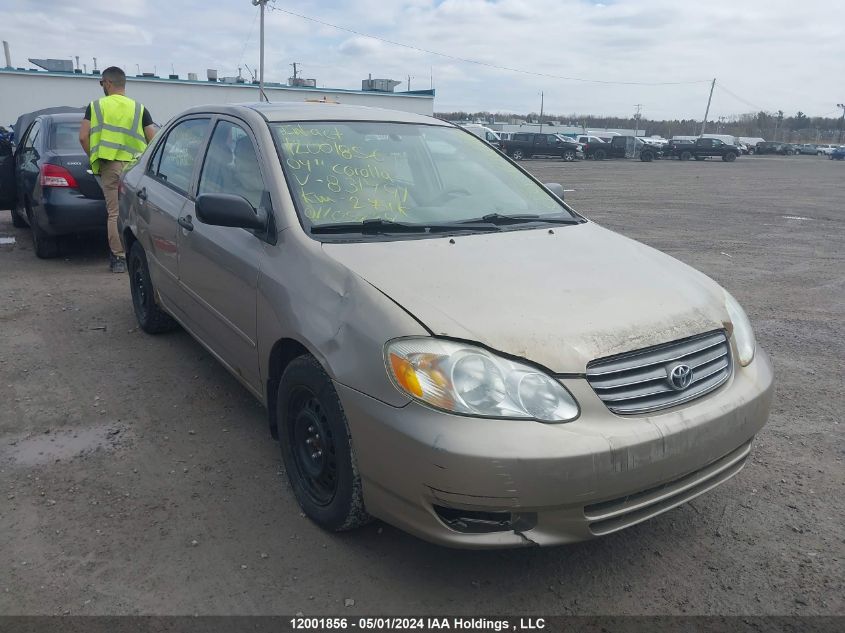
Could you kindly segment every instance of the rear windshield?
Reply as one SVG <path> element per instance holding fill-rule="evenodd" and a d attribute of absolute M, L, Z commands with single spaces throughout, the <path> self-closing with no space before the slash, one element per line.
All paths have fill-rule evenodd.
<path fill-rule="evenodd" d="M 79 141 L 79 134 L 81 122 L 60 122 L 53 125 L 50 144 L 52 149 L 63 150 L 77 150 L 82 151 Z"/>
<path fill-rule="evenodd" d="M 300 214 L 312 226 L 342 222 L 362 222 L 366 220 L 387 220 L 420 225 L 476 219 L 489 214 L 527 214 L 570 218 L 574 217 L 565 206 L 488 144 L 458 128 L 412 124 L 375 122 L 309 122 L 305 123 L 271 123 L 270 127 L 280 148 L 283 165 Z"/>

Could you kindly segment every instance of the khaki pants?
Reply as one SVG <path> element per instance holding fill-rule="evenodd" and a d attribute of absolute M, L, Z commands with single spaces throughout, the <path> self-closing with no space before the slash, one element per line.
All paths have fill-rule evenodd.
<path fill-rule="evenodd" d="M 124 161 L 99 160 L 99 176 L 98 181 L 103 191 L 109 218 L 107 222 L 109 247 L 113 255 L 123 257 L 125 256 L 117 226 L 117 220 L 119 208 L 118 195 L 118 189 L 119 179 L 125 165 Z"/>

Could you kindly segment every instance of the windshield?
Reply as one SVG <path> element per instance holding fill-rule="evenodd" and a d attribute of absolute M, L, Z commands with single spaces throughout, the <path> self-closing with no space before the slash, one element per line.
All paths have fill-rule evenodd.
<path fill-rule="evenodd" d="M 324 225 L 381 221 L 414 226 L 447 225 L 499 215 L 541 216 L 533 222 L 544 221 L 542 217 L 571 220 L 575 218 L 563 204 L 509 162 L 496 150 L 476 137 L 457 128 L 411 124 L 375 122 L 304 122 L 269 124 L 281 153 L 282 162 L 299 212 L 312 232 Z"/>

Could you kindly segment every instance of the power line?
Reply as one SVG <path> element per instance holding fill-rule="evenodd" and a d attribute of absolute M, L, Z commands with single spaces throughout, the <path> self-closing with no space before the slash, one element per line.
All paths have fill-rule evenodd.
<path fill-rule="evenodd" d="M 720 82 L 716 87 L 743 103 L 754 108 L 759 111 L 765 111 L 765 108 L 759 106 L 739 96 L 728 89 Z"/>
<path fill-rule="evenodd" d="M 614 81 L 561 76 L 494 64 L 452 55 L 395 41 L 365 33 L 346 27 L 340 26 L 315 18 L 278 7 L 273 0 L 273 4 L 267 8 L 316 23 L 325 26 L 389 44 L 428 54 L 485 67 L 528 75 L 568 81 L 613 85 L 629 85 L 652 86 L 675 85 L 686 85 L 706 83 L 711 80 L 701 80 L 670 82 L 652 82 Z"/>
<path fill-rule="evenodd" d="M 247 40 L 246 40 L 239 60 L 239 64 L 242 64 L 245 54 L 245 52 L 250 42 L 255 30 L 255 27 L 260 11 L 255 11 L 254 17 L 249 33 Z"/>

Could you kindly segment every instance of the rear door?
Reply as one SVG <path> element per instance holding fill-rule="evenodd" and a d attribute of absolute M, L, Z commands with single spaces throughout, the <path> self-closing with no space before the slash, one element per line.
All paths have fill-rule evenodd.
<path fill-rule="evenodd" d="M 12 209 L 15 205 L 16 195 L 14 161 L 14 156 L 11 143 L 7 138 L 0 140 L 0 210 Z"/>
<path fill-rule="evenodd" d="M 183 208 L 178 238 L 179 260 L 179 278 L 193 330 L 241 379 L 260 393 L 261 385 L 256 340 L 257 285 L 264 241 L 251 230 L 205 224 L 196 218 L 195 201 L 191 197 Z M 196 195 L 222 193 L 242 196 L 256 209 L 263 207 L 270 213 L 270 203 L 261 169 L 263 161 L 274 160 L 269 156 L 260 156 L 257 144 L 249 128 L 237 119 L 221 117 L 216 123 L 202 163 Z"/>
<path fill-rule="evenodd" d="M 40 194 L 38 190 L 40 186 L 39 175 L 40 171 L 39 162 L 41 157 L 37 145 L 42 126 L 41 119 L 36 119 L 25 132 L 15 155 L 15 182 L 19 206 L 24 214 L 27 207 L 32 207 L 33 201 L 38 199 Z"/>
<path fill-rule="evenodd" d="M 210 126 L 210 117 L 188 117 L 177 123 L 157 145 L 139 184 L 136 194 L 139 199 L 139 216 L 145 220 L 149 239 L 145 245 L 153 282 L 168 307 L 182 317 L 186 302 L 178 282 L 178 220 L 190 195 L 191 188 Z"/>

